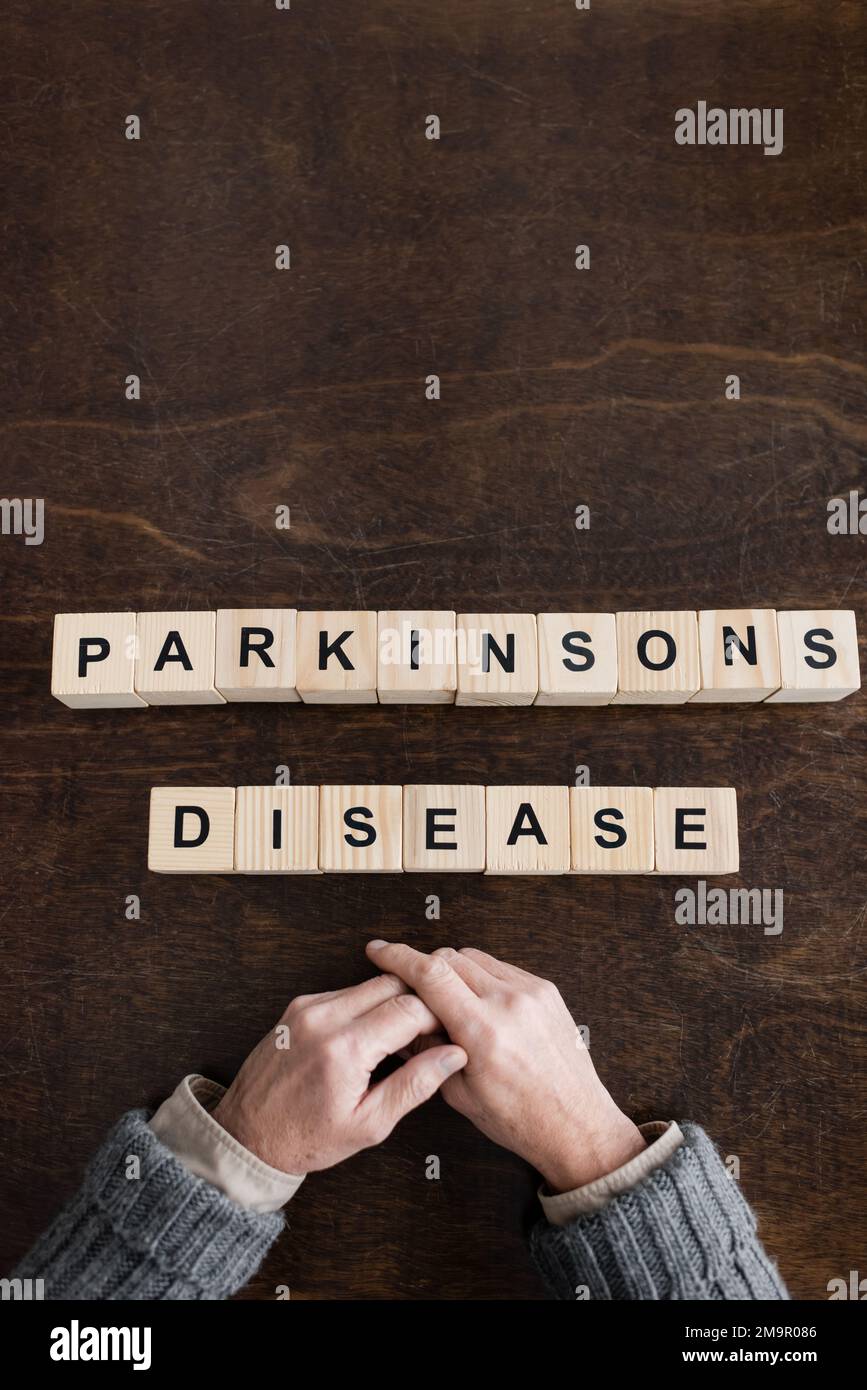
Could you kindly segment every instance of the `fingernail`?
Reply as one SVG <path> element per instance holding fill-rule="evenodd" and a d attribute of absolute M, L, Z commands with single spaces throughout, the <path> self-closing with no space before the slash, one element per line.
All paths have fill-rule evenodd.
<path fill-rule="evenodd" d="M 443 947 L 435 949 L 434 954 L 447 958 L 454 957 L 457 953 L 452 947 Z"/>
<path fill-rule="evenodd" d="M 453 1051 L 452 1053 L 444 1055 L 440 1060 L 440 1066 L 446 1075 L 451 1075 L 461 1069 L 465 1064 L 465 1060 L 463 1054 L 458 1051 Z"/>
<path fill-rule="evenodd" d="M 367 949 L 370 950 L 377 950 L 388 944 L 385 940 L 376 939 L 369 942 Z"/>

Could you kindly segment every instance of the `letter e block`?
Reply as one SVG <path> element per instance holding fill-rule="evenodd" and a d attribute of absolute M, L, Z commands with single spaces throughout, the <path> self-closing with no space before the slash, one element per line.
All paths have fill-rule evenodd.
<path fill-rule="evenodd" d="M 617 692 L 617 648 L 615 615 L 603 613 L 546 613 L 537 615 L 539 668 L 539 691 L 535 703 L 542 706 L 563 705 L 599 706 L 611 703 Z"/>
<path fill-rule="evenodd" d="M 216 626 L 216 662 L 215 687 L 229 702 L 296 702 L 300 699 L 296 687 L 296 609 L 227 610 L 217 611 Z"/>
<path fill-rule="evenodd" d="M 485 833 L 485 787 L 477 785 L 426 785 L 412 784 L 403 787 L 403 867 L 406 872 L 484 872 L 486 860 Z"/>
<path fill-rule="evenodd" d="M 402 872 L 402 787 L 393 785 L 322 785 L 320 789 L 319 865 L 323 872 Z"/>
<path fill-rule="evenodd" d="M 242 873 L 318 873 L 319 789 L 315 786 L 245 786 L 237 788 L 235 816 L 235 871 Z"/>
<path fill-rule="evenodd" d="M 486 791 L 486 870 L 487 874 L 560 874 L 568 872 L 570 867 L 569 822 L 569 788 L 565 786 L 487 786 Z"/>
<path fill-rule="evenodd" d="M 534 703 L 538 692 L 538 654 L 535 616 L 526 614 L 459 614 L 457 620 L 457 655 L 458 659 L 456 704 L 470 706 L 514 706 Z"/>
<path fill-rule="evenodd" d="M 135 613 L 97 613 L 93 614 L 56 614 L 54 623 L 51 692 L 54 697 L 71 708 L 103 708 L 144 707 L 148 702 L 135 692 L 134 683 L 137 618 Z"/>
<path fill-rule="evenodd" d="M 732 788 L 680 788 L 664 787 L 654 789 L 655 871 L 656 875 L 712 875 L 737 873 L 739 866 L 738 822 L 736 790 Z"/>
<path fill-rule="evenodd" d="M 767 609 L 759 610 L 723 610 L 701 611 L 698 616 L 701 674 L 701 688 L 692 698 L 693 703 L 757 702 L 765 699 L 781 686 L 780 662 L 776 611 Z"/>
<path fill-rule="evenodd" d="M 139 613 L 137 626 L 138 652 L 135 689 L 150 705 L 201 705 L 226 703 L 214 684 L 216 624 L 216 612 L 197 612 Z"/>
<path fill-rule="evenodd" d="M 149 830 L 148 867 L 152 872 L 226 874 L 234 872 L 234 829 L 235 789 L 222 787 L 158 787 L 151 790 Z"/>
<path fill-rule="evenodd" d="M 653 612 L 620 612 L 616 615 L 618 655 L 618 692 L 612 704 L 675 704 L 687 702 L 699 690 L 700 681 L 698 631 L 695 611 L 657 611 Z"/>
<path fill-rule="evenodd" d="M 377 613 L 373 611 L 299 611 L 296 628 L 297 690 L 302 700 L 308 703 L 377 703 Z"/>
<path fill-rule="evenodd" d="M 654 840 L 653 789 L 646 787 L 589 787 L 570 787 L 571 853 L 571 872 L 577 874 L 650 874 L 655 868 Z"/>
<path fill-rule="evenodd" d="M 855 614 L 852 610 L 785 611 L 777 613 L 782 675 L 781 688 L 767 699 L 767 703 L 830 702 L 842 699 L 862 688 Z"/>
<path fill-rule="evenodd" d="M 454 611 L 380 611 L 378 615 L 378 671 L 377 682 L 379 702 L 385 704 L 407 704 L 454 703 L 456 688 L 456 619 Z"/>

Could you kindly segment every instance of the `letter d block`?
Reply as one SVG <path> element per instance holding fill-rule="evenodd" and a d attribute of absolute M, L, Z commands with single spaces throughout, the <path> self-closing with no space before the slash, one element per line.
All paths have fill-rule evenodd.
<path fill-rule="evenodd" d="M 831 702 L 842 699 L 862 688 L 855 614 L 852 610 L 777 612 L 780 646 L 782 687 L 768 698 L 767 703 Z"/>
<path fill-rule="evenodd" d="M 215 687 L 229 702 L 296 702 L 300 699 L 296 687 L 296 609 L 218 610 L 216 622 L 216 660 Z"/>
<path fill-rule="evenodd" d="M 150 705 L 204 705 L 226 703 L 214 684 L 216 612 L 196 612 L 140 613 L 138 617 L 138 658 L 136 664 L 136 690 Z"/>
<path fill-rule="evenodd" d="M 655 868 L 654 844 L 653 789 L 645 787 L 589 787 L 570 787 L 571 855 L 571 872 L 577 874 L 650 874 Z"/>
<path fill-rule="evenodd" d="M 322 785 L 320 789 L 319 865 L 322 872 L 402 872 L 402 787 L 391 785 Z"/>
<path fill-rule="evenodd" d="M 241 873 L 318 873 L 319 789 L 315 786 L 241 786 L 236 792 L 235 831 L 235 871 Z"/>
<path fill-rule="evenodd" d="M 690 700 L 700 687 L 699 645 L 696 613 L 690 611 L 617 612 L 618 692 L 612 704 L 679 704 Z"/>
<path fill-rule="evenodd" d="M 377 703 L 377 613 L 373 611 L 299 611 L 296 629 L 297 691 L 305 703 Z"/>
<path fill-rule="evenodd" d="M 147 701 L 134 692 L 137 617 L 135 613 L 99 613 L 95 614 L 56 614 L 54 624 L 51 691 L 54 697 L 71 708 L 145 707 Z"/>
<path fill-rule="evenodd" d="M 149 832 L 148 867 L 152 872 L 225 874 L 234 872 L 234 829 L 235 789 L 222 787 L 158 787 L 151 790 Z"/>
<path fill-rule="evenodd" d="M 485 788 L 478 785 L 406 785 L 403 789 L 403 867 L 406 872 L 483 872 L 485 868 Z"/>
<path fill-rule="evenodd" d="M 570 863 L 568 786 L 487 786 L 486 791 L 486 873 L 491 874 L 561 874 L 569 871 Z"/>
<path fill-rule="evenodd" d="M 654 789 L 655 871 L 656 875 L 712 875 L 737 873 L 739 866 L 738 822 L 736 790 L 732 788 L 679 788 L 666 787 Z"/>

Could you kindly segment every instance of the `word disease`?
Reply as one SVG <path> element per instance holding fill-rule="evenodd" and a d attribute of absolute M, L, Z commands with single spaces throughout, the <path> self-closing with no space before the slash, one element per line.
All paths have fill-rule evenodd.
<path fill-rule="evenodd" d="M 502 874 L 733 874 L 739 867 L 737 800 L 734 788 L 412 785 L 158 787 L 151 790 L 148 867 L 158 873 L 275 874 L 442 872 Z"/>
<path fill-rule="evenodd" d="M 442 703 L 470 706 L 653 704 L 834 701 L 856 692 L 861 684 L 855 616 L 853 610 L 777 611 L 773 609 L 526 614 L 504 613 L 457 614 L 451 611 L 297 611 L 293 609 L 244 609 L 195 612 L 60 614 L 55 617 L 52 674 L 52 695 L 73 708 L 134 707 L 250 701 L 387 704 Z"/>

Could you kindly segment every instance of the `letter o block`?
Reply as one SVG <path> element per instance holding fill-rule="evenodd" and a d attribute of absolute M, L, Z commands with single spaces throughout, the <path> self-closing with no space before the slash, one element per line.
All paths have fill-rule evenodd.
<path fill-rule="evenodd" d="M 234 872 L 234 829 L 235 789 L 231 787 L 159 787 L 151 789 L 149 829 L 148 867 L 151 872 L 225 874 Z"/>
<path fill-rule="evenodd" d="M 690 700 L 700 688 L 698 629 L 695 611 L 617 612 L 618 690 L 612 704 L 679 704 Z"/>

